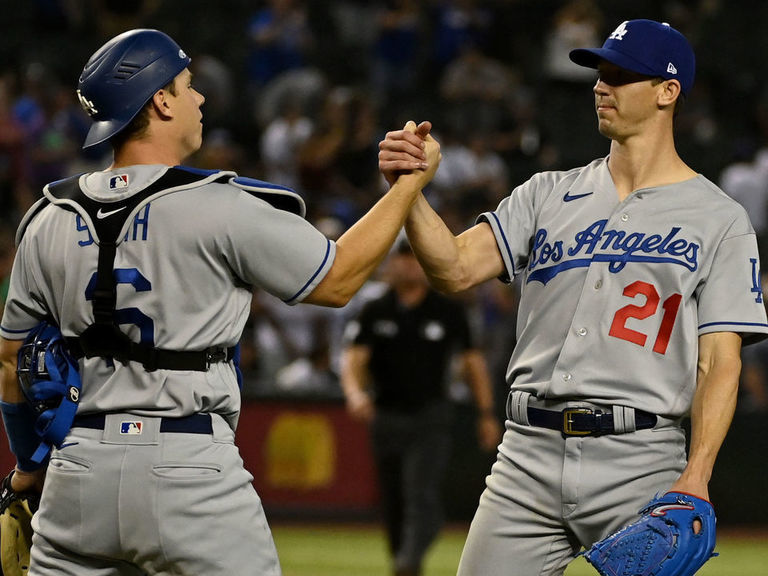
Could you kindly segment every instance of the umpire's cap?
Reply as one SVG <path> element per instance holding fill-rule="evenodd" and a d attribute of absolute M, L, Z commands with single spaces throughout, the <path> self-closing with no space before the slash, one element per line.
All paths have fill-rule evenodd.
<path fill-rule="evenodd" d="M 584 48 L 572 50 L 569 55 L 572 61 L 582 66 L 596 68 L 602 59 L 630 71 L 667 80 L 676 79 L 680 82 L 682 93 L 687 95 L 693 86 L 695 74 L 695 56 L 692 48 L 687 39 L 678 31 L 666 23 L 662 23 L 651 20 L 639 19 L 622 22 L 608 37 L 601 48 L 590 49 Z"/>
<path fill-rule="evenodd" d="M 106 43 L 88 60 L 79 79 L 77 94 L 82 106 L 94 121 L 86 138 L 83 148 L 87 148 L 106 141 L 124 129 L 156 92 L 171 82 L 191 61 L 175 41 L 163 32 L 150 29 L 136 29 L 122 33 Z"/>

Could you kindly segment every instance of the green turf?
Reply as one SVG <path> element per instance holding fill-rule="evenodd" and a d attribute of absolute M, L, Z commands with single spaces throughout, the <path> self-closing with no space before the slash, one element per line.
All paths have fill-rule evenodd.
<path fill-rule="evenodd" d="M 273 527 L 273 533 L 285 576 L 390 576 L 389 563 L 383 534 L 379 528 L 370 526 L 340 525 L 307 526 L 278 524 Z M 765 576 L 768 572 L 768 538 L 739 539 L 734 536 L 720 535 L 717 549 L 722 556 L 710 560 L 696 576 Z M 460 529 L 450 529 L 444 531 L 429 552 L 426 560 L 424 576 L 455 576 L 466 532 Z M 596 576 L 596 572 L 582 559 L 578 559 L 568 567 L 564 576 Z"/>

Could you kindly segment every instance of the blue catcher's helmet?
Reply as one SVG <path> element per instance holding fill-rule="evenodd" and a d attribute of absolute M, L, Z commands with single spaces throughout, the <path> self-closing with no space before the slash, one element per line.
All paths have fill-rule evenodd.
<path fill-rule="evenodd" d="M 51 445 L 59 446 L 71 428 L 78 405 L 81 387 L 78 361 L 67 351 L 65 339 L 57 327 L 46 322 L 42 322 L 29 333 L 19 351 L 17 361 L 17 376 L 23 395 L 38 416 L 35 425 L 36 430 L 43 442 L 32 457 L 33 461 L 40 462 L 47 456 Z"/>
<path fill-rule="evenodd" d="M 87 148 L 108 140 L 127 126 L 156 92 L 171 82 L 192 61 L 175 41 L 163 32 L 150 29 L 136 29 L 120 34 L 102 46 L 87 62 L 79 79 L 77 93 L 81 105 L 94 121 L 86 138 L 83 148 Z"/>

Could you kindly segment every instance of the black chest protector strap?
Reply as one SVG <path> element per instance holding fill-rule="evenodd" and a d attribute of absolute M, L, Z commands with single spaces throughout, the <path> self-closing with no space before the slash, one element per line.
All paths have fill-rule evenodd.
<path fill-rule="evenodd" d="M 98 239 L 99 252 L 95 286 L 92 296 L 94 322 L 79 337 L 67 338 L 70 350 L 76 357 L 109 357 L 124 363 L 131 361 L 140 362 L 148 372 L 158 369 L 206 371 L 211 363 L 232 360 L 236 348 L 210 348 L 199 351 L 178 351 L 162 349 L 133 341 L 121 331 L 115 321 L 116 297 L 116 283 L 114 273 L 114 263 L 119 235 L 127 218 L 139 204 L 151 196 L 163 190 L 191 184 L 202 179 L 199 174 L 177 169 L 169 169 L 164 176 L 137 194 L 118 202 L 101 203 L 89 198 L 80 189 L 77 176 L 48 186 L 50 194 L 59 199 L 66 199 L 76 203 L 89 215 Z"/>

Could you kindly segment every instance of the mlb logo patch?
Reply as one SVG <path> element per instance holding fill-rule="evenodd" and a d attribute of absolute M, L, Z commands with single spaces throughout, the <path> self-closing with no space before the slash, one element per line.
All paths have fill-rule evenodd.
<path fill-rule="evenodd" d="M 128 187 L 129 179 L 128 174 L 121 174 L 110 178 L 109 185 L 110 190 L 123 189 Z"/>
<path fill-rule="evenodd" d="M 143 421 L 122 421 L 120 429 L 120 434 L 127 435 L 139 435 L 142 433 Z"/>

